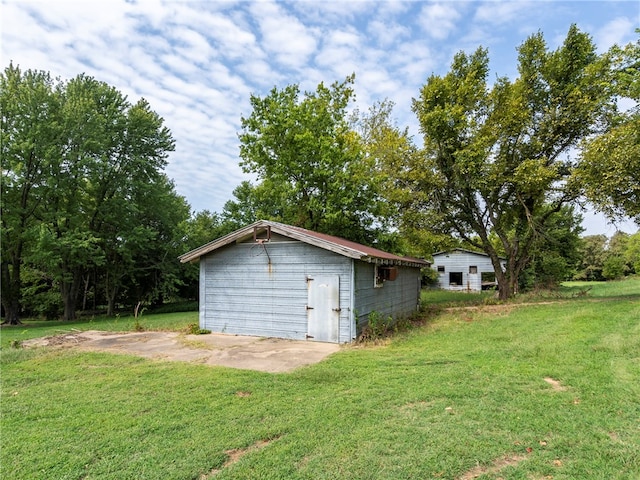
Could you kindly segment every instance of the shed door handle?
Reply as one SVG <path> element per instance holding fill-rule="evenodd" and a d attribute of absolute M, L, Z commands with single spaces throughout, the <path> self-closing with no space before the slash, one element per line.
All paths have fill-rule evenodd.
<path fill-rule="evenodd" d="M 310 310 L 315 308 L 308 305 L 306 305 L 306 310 Z"/>

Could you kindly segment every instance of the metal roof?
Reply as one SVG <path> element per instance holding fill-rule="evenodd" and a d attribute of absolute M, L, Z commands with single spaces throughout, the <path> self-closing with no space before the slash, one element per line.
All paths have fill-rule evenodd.
<path fill-rule="evenodd" d="M 309 230 L 272 221 L 260 220 L 204 245 L 182 255 L 179 258 L 182 263 L 191 262 L 228 244 L 253 236 L 255 229 L 270 227 L 271 231 L 280 235 L 328 250 L 347 257 L 377 264 L 409 266 L 419 268 L 427 266 L 431 263 L 424 260 L 410 257 L 399 256 L 338 237 L 320 233 Z"/>
<path fill-rule="evenodd" d="M 453 249 L 446 251 L 441 251 L 433 253 L 432 255 L 434 258 L 437 254 L 438 255 L 448 254 L 452 252 L 457 251 L 474 254 L 489 257 L 487 253 L 460 248 L 453 248 Z M 500 256 L 498 258 L 506 261 L 506 257 Z"/>

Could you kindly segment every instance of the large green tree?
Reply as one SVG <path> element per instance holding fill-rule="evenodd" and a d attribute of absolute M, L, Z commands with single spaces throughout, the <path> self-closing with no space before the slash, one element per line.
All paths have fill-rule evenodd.
<path fill-rule="evenodd" d="M 508 298 L 517 292 L 519 276 L 530 260 L 533 246 L 549 227 L 552 215 L 577 197 L 578 192 L 566 185 L 573 168 L 571 151 L 582 140 L 595 132 L 598 122 L 611 106 L 611 96 L 605 84 L 607 63 L 600 58 L 589 36 L 572 25 L 561 47 L 549 51 L 541 32 L 530 37 L 518 48 L 518 79 L 501 78 L 489 83 L 489 59 L 487 51 L 481 47 L 472 54 L 461 52 L 454 57 L 450 72 L 443 76 L 431 75 L 413 104 L 424 138 L 424 156 L 405 173 L 406 183 L 416 198 L 411 210 L 428 229 L 452 234 L 487 253 L 495 267 L 500 298 Z M 499 253 L 490 239 L 496 235 L 507 258 L 507 270 L 502 272 L 499 262 Z"/>
<path fill-rule="evenodd" d="M 581 239 L 579 248 L 581 261 L 578 267 L 578 271 L 574 278 L 578 280 L 597 281 L 604 280 L 602 273 L 604 263 L 607 257 L 607 252 L 606 250 L 608 238 L 603 234 L 586 236 Z"/>
<path fill-rule="evenodd" d="M 23 72 L 10 65 L 2 76 L 2 98 L 3 232 L 2 252 L 3 270 L 3 297 L 8 321 L 15 323 L 19 310 L 20 265 L 31 264 L 61 291 L 64 319 L 74 319 L 81 287 L 87 290 L 90 277 L 100 284 L 111 310 L 117 294 L 126 281 L 130 290 L 146 291 L 159 277 L 151 278 L 144 272 L 155 271 L 167 255 L 167 247 L 178 235 L 173 228 L 188 216 L 188 205 L 175 194 L 173 185 L 162 172 L 175 141 L 161 119 L 143 99 L 132 105 L 117 89 L 82 74 L 67 82 L 52 82 L 45 73 Z M 5 294 L 4 277 L 9 278 L 11 288 Z"/>
<path fill-rule="evenodd" d="M 584 230 L 582 226 L 582 215 L 576 212 L 573 205 L 565 205 L 557 212 L 550 216 L 545 229 L 531 247 L 529 255 L 530 261 L 522 273 L 520 280 L 520 289 L 551 288 L 557 286 L 561 281 L 571 280 L 576 273 L 581 264 L 581 248 L 582 244 L 580 236 Z"/>
<path fill-rule="evenodd" d="M 622 47 L 614 46 L 606 55 L 611 63 L 611 74 L 608 83 L 612 92 L 620 101 L 621 109 L 608 117 L 607 129 L 604 134 L 589 139 L 585 144 L 581 163 L 576 176 L 578 183 L 584 187 L 586 195 L 598 208 L 613 219 L 631 217 L 640 225 L 640 40 Z"/>
<path fill-rule="evenodd" d="M 48 198 L 45 182 L 57 153 L 52 146 L 57 141 L 59 128 L 55 119 L 59 116 L 59 99 L 54 92 L 54 81 L 47 72 L 35 71 L 22 72 L 11 64 L 0 76 L 0 150 L 2 170 L 0 203 L 1 239 L 1 293 L 6 323 L 19 324 L 23 260 L 30 250 L 37 235 L 38 218 Z"/>
<path fill-rule="evenodd" d="M 215 212 L 206 210 L 195 213 L 181 224 L 180 229 L 183 235 L 182 239 L 180 243 L 182 251 L 180 253 L 194 249 L 225 235 L 233 231 L 254 221 L 252 217 L 246 219 L 238 217 L 231 219 Z M 199 267 L 196 263 L 187 265 L 181 265 L 179 292 L 180 298 L 194 299 L 198 299 L 199 295 Z"/>
<path fill-rule="evenodd" d="M 306 92 L 301 96 L 298 85 L 291 85 L 281 89 L 274 88 L 266 97 L 251 96 L 252 114 L 241 119 L 240 147 L 241 165 L 245 171 L 256 174 L 260 183 L 256 186 L 244 185 L 236 193 L 252 203 L 235 208 L 231 203 L 226 209 L 240 214 L 251 210 L 264 213 L 284 222 L 366 243 L 372 243 L 380 203 L 371 179 L 372 167 L 363 151 L 360 139 L 350 122 L 347 109 L 354 99 L 353 85 L 354 77 L 350 76 L 343 82 L 337 82 L 328 87 L 321 83 L 314 92 Z M 269 203 L 265 204 L 265 189 L 269 192 Z"/>
<path fill-rule="evenodd" d="M 640 230 L 634 234 L 630 235 L 627 242 L 624 254 L 624 258 L 631 267 L 633 272 L 636 274 L 640 274 Z"/>

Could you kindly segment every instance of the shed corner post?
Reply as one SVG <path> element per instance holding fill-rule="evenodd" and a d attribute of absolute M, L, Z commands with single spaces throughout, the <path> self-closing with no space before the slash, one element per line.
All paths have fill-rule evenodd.
<path fill-rule="evenodd" d="M 351 258 L 350 267 L 350 274 L 351 278 L 350 281 L 350 303 L 348 311 L 349 313 L 349 326 L 350 335 L 349 342 L 353 342 L 356 338 L 357 333 L 355 304 L 356 280 L 356 275 L 355 260 Z"/>
<path fill-rule="evenodd" d="M 206 266 L 205 257 L 200 257 L 199 262 L 199 303 L 199 329 L 206 329 Z"/>

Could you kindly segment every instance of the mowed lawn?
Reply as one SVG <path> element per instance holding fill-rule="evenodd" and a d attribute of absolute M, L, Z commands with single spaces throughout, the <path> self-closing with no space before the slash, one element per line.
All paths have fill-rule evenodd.
<path fill-rule="evenodd" d="M 323 362 L 288 374 L 271 374 L 99 353 L 80 353 L 71 349 L 17 349 L 9 347 L 13 340 L 35 336 L 28 327 L 2 329 L 2 371 L 0 476 L 13 479 L 484 479 L 640 479 L 640 278 L 621 282 L 567 286 L 557 298 L 538 303 L 496 305 L 432 310 L 424 325 L 374 345 L 349 345 Z M 174 325 L 194 322 L 193 314 L 172 314 Z M 150 316 L 148 329 L 163 322 Z M 100 329 L 101 322 L 94 322 L 89 328 Z M 81 323 L 72 328 L 87 329 Z"/>

